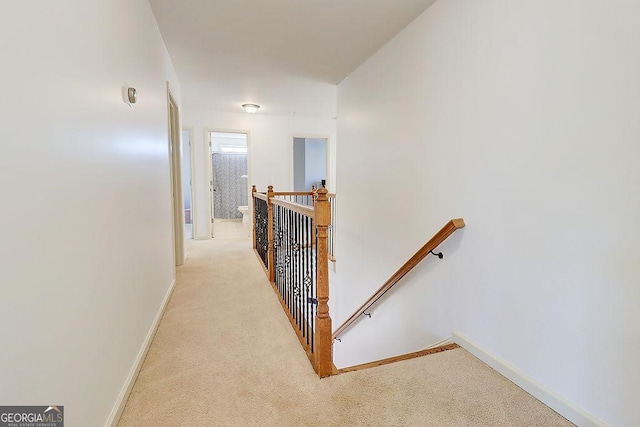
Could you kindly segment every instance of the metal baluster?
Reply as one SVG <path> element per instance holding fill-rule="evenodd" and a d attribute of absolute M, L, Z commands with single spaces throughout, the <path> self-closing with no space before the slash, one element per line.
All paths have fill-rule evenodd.
<path fill-rule="evenodd" d="M 291 314 L 292 312 L 292 282 L 290 274 L 291 238 L 290 230 L 291 232 L 292 215 L 292 211 L 288 210 L 286 217 L 287 217 L 287 228 L 288 232 L 287 241 L 287 267 L 286 271 L 287 275 L 287 305 Z"/>
<path fill-rule="evenodd" d="M 300 223 L 300 235 L 299 239 L 300 241 L 301 257 L 301 261 L 300 270 L 298 275 L 298 279 L 301 287 L 302 305 L 302 315 L 303 319 L 302 330 L 303 335 L 306 339 L 307 345 L 309 344 L 308 329 L 308 293 L 303 281 L 304 273 L 304 261 L 305 257 L 304 238 L 304 225 L 307 217 L 302 216 Z"/>
<path fill-rule="evenodd" d="M 283 247 L 282 245 L 283 253 L 282 263 L 283 267 L 282 288 L 282 294 L 281 294 L 287 308 L 289 308 L 288 301 L 286 273 L 286 243 L 288 239 L 287 219 L 288 213 L 284 208 L 283 210 L 282 216 L 283 226 Z"/>
<path fill-rule="evenodd" d="M 309 339 L 308 340 L 312 353 L 314 347 L 313 338 L 314 340 L 312 323 L 313 321 L 313 309 L 314 305 L 313 300 L 313 292 L 312 288 L 309 283 L 305 283 L 305 286 L 308 297 L 308 313 L 307 326 Z M 306 217 L 305 220 L 305 240 L 310 243 L 309 234 L 310 222 L 310 218 Z M 308 259 L 309 250 L 307 249 L 305 252 L 305 274 L 309 271 L 310 267 L 309 257 Z"/>
<path fill-rule="evenodd" d="M 301 329 L 301 290 L 300 283 L 297 279 L 297 271 L 294 271 L 295 292 L 296 306 L 296 316 L 298 328 Z M 300 248 L 299 232 L 298 232 L 302 215 L 298 213 L 295 213 L 295 231 L 296 229 L 295 240 L 296 240 L 295 247 L 297 250 L 295 254 L 296 256 L 296 268 L 299 260 L 301 246 Z"/>
<path fill-rule="evenodd" d="M 291 304 L 292 312 L 291 314 L 296 323 L 297 326 L 299 326 L 298 321 L 298 307 L 295 306 L 298 302 L 298 299 L 296 295 L 296 286 L 297 284 L 295 280 L 295 276 L 293 274 L 293 268 L 290 272 L 291 274 Z M 296 222 L 298 216 L 298 212 L 291 211 L 291 227 L 293 227 Z M 295 240 L 295 235 L 291 234 L 291 251 L 293 256 L 293 247 Z"/>
<path fill-rule="evenodd" d="M 293 263 L 292 268 L 291 274 L 292 280 L 292 308 L 293 310 L 292 315 L 294 319 L 297 326 L 299 327 L 299 322 L 297 304 L 298 304 L 297 293 L 297 283 L 295 279 L 295 273 L 293 269 Z M 298 217 L 298 213 L 293 211 L 291 212 L 292 222 L 292 228 L 295 230 Z M 296 242 L 296 236 L 295 232 L 292 234 L 292 256 L 294 252 Z"/>
<path fill-rule="evenodd" d="M 296 295 L 296 288 L 295 277 L 293 273 L 293 267 L 290 271 L 291 283 L 291 306 L 292 316 L 297 326 L 298 321 L 297 316 L 297 311 L 296 302 L 297 304 Z M 297 213 L 293 211 L 290 211 L 291 225 L 293 230 L 295 222 L 296 221 Z M 291 256 L 293 256 L 293 249 L 295 240 L 295 236 L 292 232 L 291 241 Z"/>
<path fill-rule="evenodd" d="M 300 274 L 298 273 L 297 287 L 298 295 L 298 305 L 299 327 L 302 333 L 304 330 L 304 305 L 305 303 L 304 286 L 303 282 L 299 280 Z M 299 232 L 298 239 L 298 243 L 300 258 L 304 257 L 304 240 Z M 303 222 L 305 218 L 305 216 L 301 214 L 298 214 L 298 223 L 299 229 L 302 229 Z"/>
<path fill-rule="evenodd" d="M 278 211 L 279 237 L 280 241 L 278 249 L 278 270 L 277 274 L 278 280 L 278 292 L 283 299 L 285 295 L 284 284 L 284 278 L 283 274 L 285 265 L 284 261 L 284 257 L 286 228 L 284 222 L 284 211 L 282 207 L 278 205 Z"/>
<path fill-rule="evenodd" d="M 277 212 L 277 222 L 275 217 L 273 222 L 276 223 L 278 228 L 277 232 L 278 238 L 277 254 L 276 273 L 276 278 L 278 285 L 278 289 L 281 296 L 282 294 L 282 270 L 284 266 L 283 261 L 283 245 L 284 225 L 282 222 L 282 207 L 276 205 L 274 211 Z"/>
<path fill-rule="evenodd" d="M 274 251 L 273 258 L 275 265 L 275 275 L 274 277 L 276 288 L 278 288 L 279 284 L 280 259 L 280 245 L 279 232 L 280 228 L 279 219 L 279 206 L 275 205 L 273 207 L 273 224 L 274 228 L 273 232 L 274 244 Z"/>
<path fill-rule="evenodd" d="M 309 285 L 311 292 L 313 302 L 317 301 L 317 297 L 313 281 L 313 238 L 313 234 L 315 231 L 313 226 L 313 222 L 310 217 L 308 220 L 308 228 L 307 239 L 309 243 L 309 250 L 308 255 L 309 266 L 308 277 Z M 315 318 L 316 306 L 314 302 L 311 307 L 311 338 L 312 353 L 315 349 L 315 344 L 314 340 L 315 336 Z"/>
<path fill-rule="evenodd" d="M 306 278 L 309 271 L 309 251 L 308 247 L 309 237 L 309 218 L 305 216 L 304 223 L 304 239 L 305 244 L 304 251 L 304 271 L 302 281 L 304 287 L 307 294 L 307 307 L 308 311 L 307 315 L 311 315 L 313 312 L 313 293 L 311 292 L 311 288 L 307 282 Z M 311 349 L 312 354 L 313 352 L 313 329 L 309 325 L 308 318 L 307 320 L 307 343 Z"/>

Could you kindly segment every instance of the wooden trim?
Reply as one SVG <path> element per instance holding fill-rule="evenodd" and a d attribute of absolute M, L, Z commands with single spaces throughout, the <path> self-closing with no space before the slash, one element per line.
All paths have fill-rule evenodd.
<path fill-rule="evenodd" d="M 275 198 L 270 200 L 273 205 L 279 205 L 308 217 L 314 218 L 315 214 L 313 208 L 306 205 L 302 205 L 297 203 L 285 200 Z"/>
<path fill-rule="evenodd" d="M 252 190 L 252 197 L 266 200 L 268 208 L 268 266 L 265 268 L 261 261 L 270 283 L 294 329 L 317 374 L 321 378 L 334 374 L 337 370 L 333 363 L 332 350 L 333 344 L 331 319 L 329 313 L 329 299 L 328 246 L 327 242 L 328 228 L 331 223 L 331 206 L 327 197 L 327 189 L 321 189 L 315 192 L 313 188 L 311 193 L 293 192 L 273 192 L 273 186 L 269 186 L 266 196 Z M 314 239 L 311 243 L 311 247 L 316 247 L 317 255 L 317 280 L 316 289 L 317 307 L 314 322 L 315 326 L 314 339 L 314 352 L 312 353 L 294 319 L 282 297 L 279 293 L 275 282 L 273 220 L 273 208 L 275 204 L 313 219 L 315 228 Z M 313 197 L 314 203 L 313 207 L 277 198 L 278 195 L 308 195 Z M 259 254 L 255 251 L 259 259 Z"/>
<path fill-rule="evenodd" d="M 398 270 L 361 306 L 333 333 L 333 339 L 337 337 L 353 324 L 370 305 L 378 299 L 396 284 L 409 272 L 427 256 L 430 252 L 436 248 L 458 229 L 465 227 L 464 219 L 460 218 L 451 220 L 421 248 Z"/>
<path fill-rule="evenodd" d="M 424 356 L 459 348 L 459 345 L 455 344 L 449 344 L 408 354 L 396 356 L 389 358 L 367 363 L 350 367 L 339 369 L 338 374 L 346 373 L 375 367 Z"/>
<path fill-rule="evenodd" d="M 268 262 L 268 270 L 269 274 L 268 276 L 270 282 L 275 282 L 275 270 L 274 247 L 273 224 L 273 207 L 272 203 L 273 197 L 273 186 L 269 185 L 267 195 L 268 223 L 268 256 L 267 254 Z"/>
<path fill-rule="evenodd" d="M 309 196 L 315 194 L 312 192 L 274 192 L 274 196 Z"/>
<path fill-rule="evenodd" d="M 331 207 L 327 197 L 327 190 L 322 188 L 317 191 L 317 200 L 315 206 L 315 223 L 317 234 L 316 244 L 317 262 L 317 285 L 316 289 L 318 305 L 315 320 L 315 346 L 314 350 L 315 360 L 314 366 L 320 378 L 332 375 L 333 371 L 333 357 L 332 348 L 333 344 L 332 333 L 332 322 L 329 311 L 329 280 L 328 257 L 328 227 L 331 222 Z"/>

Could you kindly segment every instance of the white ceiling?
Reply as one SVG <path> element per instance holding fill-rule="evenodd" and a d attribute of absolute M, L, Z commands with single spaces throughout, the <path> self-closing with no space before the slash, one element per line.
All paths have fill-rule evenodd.
<path fill-rule="evenodd" d="M 335 115 L 335 86 L 436 0 L 149 0 L 181 83 L 184 108 L 197 110 L 241 111 L 241 103 L 252 102 L 262 105 L 259 114 L 303 114 L 329 118 Z"/>

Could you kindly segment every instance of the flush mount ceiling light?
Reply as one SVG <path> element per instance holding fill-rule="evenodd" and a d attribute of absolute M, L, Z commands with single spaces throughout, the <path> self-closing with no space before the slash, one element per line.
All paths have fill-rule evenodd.
<path fill-rule="evenodd" d="M 248 104 L 243 104 L 242 107 L 248 113 L 255 113 L 260 107 L 259 105 L 250 103 L 246 103 Z"/>

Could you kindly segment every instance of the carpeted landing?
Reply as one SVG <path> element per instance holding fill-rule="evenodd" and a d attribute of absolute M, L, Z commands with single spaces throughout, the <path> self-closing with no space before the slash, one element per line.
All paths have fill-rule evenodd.
<path fill-rule="evenodd" d="M 462 349 L 458 349 L 370 369 L 347 373 L 321 380 L 317 378 L 255 256 L 247 239 L 216 239 L 189 242 L 187 263 L 178 269 L 176 287 L 119 423 L 119 427 L 162 426 L 544 426 L 571 426 L 569 422 Z"/>

